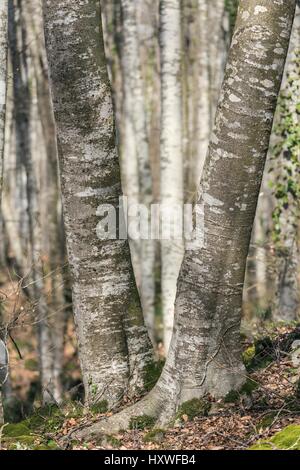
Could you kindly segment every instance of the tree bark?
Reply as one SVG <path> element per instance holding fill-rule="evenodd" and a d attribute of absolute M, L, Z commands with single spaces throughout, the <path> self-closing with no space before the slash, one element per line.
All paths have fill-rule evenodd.
<path fill-rule="evenodd" d="M 72 290 L 75 318 L 79 343 L 79 354 L 87 402 L 92 403 L 105 400 L 110 407 L 116 405 L 128 390 L 133 391 L 142 387 L 145 367 L 152 359 L 152 352 L 143 319 L 138 295 L 134 279 L 127 240 L 100 240 L 96 235 L 97 209 L 100 204 L 111 204 L 118 207 L 121 188 L 110 85 L 106 65 L 102 32 L 99 0 L 70 1 L 56 0 L 44 0 L 44 12 L 47 52 L 50 69 L 50 79 L 54 105 L 61 173 L 64 214 L 68 254 L 73 282 Z"/>
<path fill-rule="evenodd" d="M 241 360 L 240 327 L 243 286 L 246 260 L 257 202 L 271 131 L 274 114 L 285 62 L 295 9 L 295 0 L 261 0 L 258 5 L 256 0 L 241 0 L 217 113 L 214 130 L 203 172 L 197 203 L 204 207 L 204 244 L 201 248 L 197 247 L 197 239 L 186 251 L 179 277 L 175 311 L 175 324 L 169 354 L 160 379 L 150 393 L 140 402 L 114 416 L 77 433 L 78 437 L 128 428 L 130 417 L 145 414 L 155 417 L 158 425 L 164 425 L 173 419 L 180 404 L 193 398 L 199 398 L 208 393 L 216 397 L 222 397 L 232 390 L 239 389 L 245 380 L 245 371 Z"/>
<path fill-rule="evenodd" d="M 41 0 L 30 0 L 26 5 L 26 18 L 33 82 L 35 86 L 37 107 L 35 111 L 37 120 L 36 127 L 41 127 L 45 155 L 40 157 L 41 174 L 39 176 L 41 190 L 39 200 L 39 204 L 41 208 L 41 222 L 43 233 L 43 250 L 46 254 L 46 260 L 43 265 L 47 277 L 49 294 L 47 301 L 49 332 L 49 348 L 48 355 L 51 359 L 51 392 L 56 402 L 61 402 L 63 396 L 62 375 L 64 344 L 64 337 L 67 319 L 65 305 L 63 270 L 63 265 L 65 261 L 64 236 L 61 226 L 61 203 L 54 119 L 48 77 L 46 54 L 43 33 L 42 10 Z M 48 227 L 48 232 L 44 229 Z"/>
<path fill-rule="evenodd" d="M 44 279 L 44 272 L 43 259 L 41 217 L 39 203 L 39 190 L 37 170 L 33 159 L 32 142 L 34 130 L 31 121 L 32 88 L 30 84 L 29 52 L 28 50 L 24 6 L 23 2 L 11 0 L 9 4 L 9 26 L 10 45 L 12 60 L 14 99 L 17 159 L 25 171 L 26 179 L 27 212 L 30 244 L 29 251 L 30 260 L 29 285 L 28 289 L 33 305 L 37 327 L 42 393 L 44 402 L 52 402 L 54 393 L 52 379 L 51 354 L 51 337 L 48 319 L 48 312 Z"/>
<path fill-rule="evenodd" d="M 7 74 L 7 21 L 8 5 L 7 0 L 2 0 L 0 7 L 0 201 L 1 199 L 2 188 L 3 166 L 4 137 L 5 123 L 6 92 Z"/>
<path fill-rule="evenodd" d="M 147 208 L 150 215 L 150 206 L 152 202 L 152 187 L 148 140 L 147 135 L 147 127 L 145 93 L 141 72 L 141 62 L 137 24 L 137 5 L 130 0 L 121 0 L 123 24 L 122 60 L 123 96 L 123 128 L 121 145 L 123 164 L 123 174 L 125 178 L 125 193 L 128 198 L 129 211 L 131 205 L 141 203 Z M 155 244 L 151 239 L 140 236 L 138 240 L 131 240 L 131 251 L 136 261 L 136 268 L 137 278 L 145 321 L 150 337 L 154 342 L 154 276 Z"/>
<path fill-rule="evenodd" d="M 8 42 L 7 31 L 8 31 L 7 26 L 8 7 L 7 0 L 3 0 L 0 5 L 0 202 L 1 204 L 2 192 L 3 164 L 4 144 L 5 126 L 6 104 L 7 73 L 7 46 Z M 4 421 L 4 416 L 2 404 L 2 383 L 0 383 L 0 426 Z M 0 332 L 1 330 L 1 323 L 2 317 L 0 311 Z"/>
<path fill-rule="evenodd" d="M 176 206 L 183 207 L 183 166 L 182 143 L 182 98 L 181 75 L 181 35 L 180 0 L 160 0 L 160 42 L 161 64 L 161 163 L 160 177 L 161 181 L 160 194 L 160 201 L 163 213 L 161 221 L 167 229 L 166 218 Z M 167 354 L 172 334 L 174 315 L 174 306 L 176 291 L 176 284 L 183 256 L 184 244 L 182 239 L 161 239 L 161 258 L 162 266 L 161 276 L 162 306 L 164 330 L 164 347 Z M 170 234 L 174 230 L 176 222 L 171 220 L 169 224 Z"/>

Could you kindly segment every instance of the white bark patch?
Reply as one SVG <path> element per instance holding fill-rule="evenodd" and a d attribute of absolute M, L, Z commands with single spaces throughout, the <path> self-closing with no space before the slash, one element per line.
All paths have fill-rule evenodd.
<path fill-rule="evenodd" d="M 224 204 L 223 202 L 215 198 L 207 193 L 205 193 L 204 192 L 203 197 L 204 202 L 210 206 L 223 206 Z"/>
<path fill-rule="evenodd" d="M 248 11 L 244 11 L 242 15 L 242 19 L 245 20 L 247 20 L 249 18 L 250 14 Z"/>
<path fill-rule="evenodd" d="M 281 55 L 285 54 L 285 51 L 281 48 L 275 48 L 274 51 L 275 54 Z"/>
<path fill-rule="evenodd" d="M 264 13 L 268 11 L 266 7 L 259 5 L 255 7 L 254 13 L 255 15 L 259 15 L 260 13 Z"/>
<path fill-rule="evenodd" d="M 229 97 L 230 101 L 233 102 L 240 102 L 241 100 L 239 97 L 233 94 L 230 94 Z"/>
<path fill-rule="evenodd" d="M 272 81 L 267 79 L 266 79 L 262 81 L 262 85 L 267 88 L 272 88 L 274 85 Z"/>
<path fill-rule="evenodd" d="M 219 143 L 219 140 L 215 133 L 213 133 L 211 137 L 211 142 L 216 145 Z"/>

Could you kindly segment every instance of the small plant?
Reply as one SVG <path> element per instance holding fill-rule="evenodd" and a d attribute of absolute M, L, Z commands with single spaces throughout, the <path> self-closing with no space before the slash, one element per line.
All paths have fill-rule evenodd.
<path fill-rule="evenodd" d="M 161 374 L 164 365 L 164 361 L 160 360 L 155 362 L 154 361 L 149 363 L 145 366 L 144 373 L 144 383 L 145 391 L 149 391 L 153 388 Z"/>
<path fill-rule="evenodd" d="M 183 403 L 182 404 L 178 410 L 177 415 L 177 416 L 180 420 L 185 414 L 187 416 L 189 420 L 191 420 L 199 416 L 207 416 L 209 411 L 211 407 L 211 404 L 207 401 L 208 400 L 195 398 L 190 400 Z"/>
<path fill-rule="evenodd" d="M 130 421 L 129 428 L 132 430 L 136 429 L 137 430 L 143 430 L 147 428 L 151 428 L 154 426 L 155 422 L 155 418 L 147 415 L 142 415 L 140 416 L 135 416 L 130 419 Z"/>
<path fill-rule="evenodd" d="M 258 387 L 258 384 L 254 381 L 248 378 L 243 386 L 238 390 L 232 390 L 228 392 L 224 399 L 225 404 L 226 403 L 234 403 L 238 401 L 244 395 L 246 395 L 251 396 L 252 392 Z"/>
<path fill-rule="evenodd" d="M 108 410 L 108 404 L 107 400 L 103 400 L 99 402 L 92 405 L 91 405 L 90 409 L 93 414 L 103 414 L 107 412 Z"/>
<path fill-rule="evenodd" d="M 107 435 L 106 434 L 105 439 L 108 445 L 110 445 L 115 448 L 117 448 L 121 446 L 121 441 L 114 436 L 112 435 Z"/>

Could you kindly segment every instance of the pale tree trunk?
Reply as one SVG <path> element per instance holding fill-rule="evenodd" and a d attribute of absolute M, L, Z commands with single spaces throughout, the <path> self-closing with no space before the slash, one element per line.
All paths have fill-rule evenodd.
<path fill-rule="evenodd" d="M 5 148 L 4 157 L 2 199 L 1 214 L 5 229 L 5 236 L 7 240 L 7 252 L 16 272 L 19 276 L 24 277 L 28 270 L 28 221 L 27 208 L 26 185 L 26 177 L 24 168 L 20 161 L 20 155 L 16 151 L 16 128 L 14 102 L 14 87 L 13 80 L 9 79 L 7 86 L 6 126 L 5 137 Z M 13 77 L 12 53 L 10 52 L 8 63 L 8 76 Z"/>
<path fill-rule="evenodd" d="M 210 28 L 208 14 L 208 0 L 192 0 L 183 2 L 183 16 L 182 20 L 184 37 L 183 41 L 184 61 L 185 66 L 183 76 L 184 118 L 184 166 L 186 170 L 185 200 L 190 201 L 195 197 L 195 193 L 197 189 L 208 147 L 210 131 L 211 131 L 210 83 L 209 66 Z"/>
<path fill-rule="evenodd" d="M 141 62 L 137 23 L 137 5 L 130 0 L 121 0 L 123 24 L 122 61 L 123 93 L 123 130 L 121 147 L 122 151 L 123 169 L 126 190 L 125 194 L 128 198 L 129 214 L 131 204 L 143 204 L 150 211 L 150 206 L 152 202 L 152 187 L 148 140 L 147 135 L 147 123 L 144 85 L 141 74 Z M 154 272 L 155 246 L 148 234 L 141 234 L 138 240 L 131 240 L 131 248 L 133 259 L 136 259 L 137 269 L 137 277 L 145 321 L 152 340 L 154 340 Z M 150 222 L 146 219 L 145 223 Z"/>
<path fill-rule="evenodd" d="M 181 28 L 180 5 L 180 0 L 161 0 L 160 7 L 160 41 L 161 63 L 161 140 L 160 201 L 162 209 L 162 222 L 167 230 L 166 219 L 177 206 L 182 207 L 183 201 L 183 167 L 182 144 L 182 98 L 181 75 L 181 37 L 180 32 Z M 164 330 L 164 348 L 167 355 L 172 334 L 174 315 L 174 306 L 176 291 L 176 284 L 183 255 L 184 246 L 183 239 L 169 239 L 161 239 L 161 257 L 162 269 L 161 274 L 162 306 Z M 170 220 L 169 227 L 170 233 L 174 233 L 176 222 Z"/>
<path fill-rule="evenodd" d="M 141 183 L 140 188 L 142 200 L 150 211 L 150 204 L 159 201 L 160 166 L 160 132 L 159 128 L 160 116 L 160 83 L 158 29 L 159 13 L 159 0 L 138 0 L 136 4 L 137 14 L 138 36 L 144 97 L 145 121 L 144 125 L 146 129 L 147 149 L 148 154 L 147 159 L 140 160 L 140 176 Z M 142 280 L 141 292 L 143 309 L 152 341 L 157 339 L 157 325 L 155 321 L 155 303 L 158 297 L 159 284 L 156 292 L 156 279 L 155 272 L 159 269 L 160 265 L 159 245 L 156 240 L 142 240 L 141 245 Z"/>
<path fill-rule="evenodd" d="M 210 59 L 210 48 L 211 44 L 210 37 L 210 33 L 209 29 L 211 25 L 209 21 L 209 8 L 207 0 L 198 0 L 199 8 L 198 14 L 199 20 L 200 45 L 198 55 L 199 78 L 198 83 L 197 123 L 196 134 L 198 136 L 197 143 L 197 151 L 194 170 L 193 172 L 195 180 L 195 191 L 200 180 L 208 148 L 212 121 L 211 114 L 211 107 L 212 97 L 210 87 L 210 77 L 209 73 Z M 216 38 L 213 38 L 213 42 L 219 46 L 219 42 L 216 41 Z M 215 14 L 218 10 L 214 10 Z"/>
<path fill-rule="evenodd" d="M 128 223 L 130 227 L 134 223 L 135 217 L 135 211 L 139 203 L 139 195 L 140 191 L 139 182 L 139 168 L 137 155 L 139 150 L 137 146 L 135 123 L 136 115 L 135 110 L 136 102 L 135 89 L 137 85 L 136 75 L 138 73 L 138 50 L 135 21 L 135 7 L 134 2 L 123 0 L 121 3 L 123 15 L 122 30 L 121 60 L 122 78 L 122 112 L 120 126 L 120 153 L 122 176 L 122 183 L 124 195 L 128 198 Z M 140 253 L 140 237 L 136 233 L 134 237 L 130 232 L 129 239 L 131 255 L 137 285 L 140 292 L 141 278 Z"/>
<path fill-rule="evenodd" d="M 277 262 L 275 282 L 275 294 L 272 309 L 272 316 L 275 320 L 288 321 L 295 321 L 299 319 L 300 311 L 300 262 L 299 201 L 288 195 L 288 207 L 282 211 L 279 222 L 281 229 L 280 239 L 275 246 L 275 252 L 277 256 Z M 277 132 L 275 127 L 275 140 L 280 141 L 289 137 L 293 130 L 289 128 L 282 130 L 286 118 L 293 123 L 293 129 L 298 129 L 300 125 L 299 111 L 297 111 L 300 101 L 300 11 L 297 7 L 288 56 L 278 107 L 277 123 L 280 127 Z M 286 185 L 287 178 L 298 180 L 299 143 L 291 149 L 284 145 L 279 157 L 275 158 L 276 167 L 273 171 L 278 177 L 278 182 Z"/>
<path fill-rule="evenodd" d="M 210 92 L 210 118 L 211 127 L 213 126 L 219 95 L 224 74 L 229 44 L 230 46 L 229 32 L 226 28 L 225 21 L 226 21 L 225 6 L 225 0 L 206 0 L 208 11 L 208 24 L 209 32 L 208 30 L 209 64 Z M 203 2 L 203 0 L 198 1 Z"/>
<path fill-rule="evenodd" d="M 1 199 L 2 186 L 3 166 L 4 137 L 5 121 L 6 94 L 7 72 L 7 19 L 8 5 L 7 0 L 2 0 L 0 7 L 0 186 L 0 201 Z"/>
<path fill-rule="evenodd" d="M 121 188 L 118 157 L 116 147 L 111 93 L 105 58 L 101 24 L 100 2 L 92 0 L 79 1 L 44 0 L 44 13 L 47 55 L 49 60 L 51 84 L 57 132 L 68 255 L 73 282 L 72 289 L 75 318 L 79 343 L 79 354 L 87 403 L 106 401 L 110 407 L 116 405 L 126 392 L 135 390 L 143 385 L 145 367 L 152 359 L 152 352 L 144 323 L 130 259 L 128 240 L 98 238 L 96 228 L 98 223 L 97 208 L 106 203 L 118 208 Z"/>
<path fill-rule="evenodd" d="M 30 263 L 28 279 L 30 281 L 28 289 L 33 305 L 33 310 L 37 325 L 42 393 L 44 402 L 53 401 L 53 392 L 51 358 L 51 342 L 50 331 L 47 316 L 48 311 L 44 280 L 44 270 L 42 258 L 43 253 L 42 244 L 41 220 L 39 202 L 39 190 L 37 169 L 33 157 L 32 139 L 34 130 L 31 122 L 32 118 L 32 86 L 30 90 L 30 74 L 24 6 L 21 2 L 12 0 L 9 4 L 10 20 L 10 41 L 13 69 L 14 99 L 16 130 L 16 152 L 19 156 L 18 160 L 24 168 L 26 176 L 26 193 L 30 248 L 29 246 Z"/>
<path fill-rule="evenodd" d="M 222 88 L 213 134 L 203 172 L 201 186 L 197 202 L 204 210 L 204 226 L 197 228 L 204 231 L 204 245 L 199 249 L 197 239 L 187 248 L 179 277 L 175 313 L 175 324 L 168 358 L 159 381 L 149 394 L 141 401 L 111 418 L 100 422 L 77 434 L 81 437 L 92 434 L 128 428 L 130 417 L 138 415 L 149 415 L 157 418 L 157 425 L 164 425 L 173 419 L 180 404 L 194 398 L 199 398 L 208 393 L 216 397 L 222 397 L 230 391 L 239 389 L 245 380 L 245 372 L 241 357 L 240 330 L 242 295 L 246 260 L 273 119 L 283 71 L 295 9 L 295 0 L 260 0 L 259 5 L 253 0 L 241 0 L 238 17 Z"/>
<path fill-rule="evenodd" d="M 40 179 L 40 191 L 41 223 L 44 230 L 44 250 L 47 255 L 47 260 L 44 264 L 45 273 L 47 277 L 48 301 L 48 323 L 50 328 L 49 347 L 48 354 L 51 358 L 51 372 L 47 375 L 51 375 L 51 392 L 55 401 L 59 403 L 62 399 L 62 373 L 64 342 L 64 337 L 66 321 L 63 274 L 64 252 L 64 240 L 61 225 L 61 205 L 54 118 L 48 80 L 47 64 L 43 34 L 42 11 L 41 0 L 32 0 L 26 4 L 26 19 L 33 78 L 36 88 L 37 109 L 34 111 L 37 116 L 37 128 L 40 123 L 45 157 L 40 163 L 41 170 Z M 39 154 L 43 153 L 39 149 Z"/>
<path fill-rule="evenodd" d="M 6 99 L 7 77 L 7 45 L 8 41 L 7 32 L 7 19 L 8 7 L 7 0 L 3 0 L 0 5 L 0 202 L 1 204 L 2 188 L 3 166 L 4 140 L 5 130 Z M 0 383 L 0 426 L 4 421 L 4 417 L 2 403 L 2 383 Z M 2 317 L 0 311 L 0 332 L 1 330 L 1 321 Z"/>
<path fill-rule="evenodd" d="M 149 143 L 147 128 L 146 84 L 143 79 L 142 72 L 142 62 L 139 32 L 137 27 L 139 19 L 138 12 L 143 6 L 137 1 L 134 14 L 135 30 L 135 41 L 137 58 L 135 82 L 135 105 L 134 109 L 135 115 L 135 131 L 137 146 L 137 154 L 139 174 L 140 201 L 148 211 L 145 222 L 150 224 L 150 212 L 153 201 L 152 180 Z M 150 233 L 150 225 L 148 225 L 148 230 L 146 234 L 142 234 L 140 245 L 140 256 L 141 276 L 140 293 L 143 312 L 149 335 L 154 344 L 155 339 L 155 313 L 154 309 L 155 301 L 155 278 L 154 274 L 155 264 L 155 241 L 151 240 Z"/>
<path fill-rule="evenodd" d="M 229 43 L 229 36 L 227 16 L 224 7 L 224 0 L 192 0 L 183 2 L 186 9 L 184 13 L 184 23 L 188 23 L 185 44 L 187 44 L 185 79 L 187 83 L 186 97 L 187 103 L 185 107 L 188 116 L 187 133 L 185 137 L 187 144 L 185 165 L 187 169 L 187 183 L 186 192 L 188 200 L 193 200 L 197 189 L 208 149 L 209 140 L 215 115 L 221 85 L 224 73 L 225 66 Z"/>

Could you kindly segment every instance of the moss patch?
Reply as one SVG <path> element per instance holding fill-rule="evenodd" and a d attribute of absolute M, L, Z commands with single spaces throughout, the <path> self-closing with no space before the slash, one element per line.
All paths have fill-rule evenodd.
<path fill-rule="evenodd" d="M 95 414 L 102 414 L 107 412 L 108 410 L 108 404 L 107 400 L 103 400 L 90 406 L 90 411 Z"/>
<path fill-rule="evenodd" d="M 238 401 L 244 395 L 246 395 L 251 396 L 252 392 L 259 386 L 256 382 L 248 378 L 243 386 L 238 390 L 232 390 L 228 392 L 224 399 L 225 404 L 226 403 L 234 403 Z"/>
<path fill-rule="evenodd" d="M 253 345 L 249 347 L 243 352 L 242 356 L 245 367 L 248 368 L 251 364 L 255 356 L 255 346 Z"/>
<path fill-rule="evenodd" d="M 153 427 L 155 423 L 155 418 L 147 415 L 143 415 L 139 416 L 135 416 L 130 419 L 129 428 L 129 429 L 134 430 L 132 429 L 142 430 Z"/>
<path fill-rule="evenodd" d="M 9 424 L 5 426 L 3 430 L 3 434 L 4 438 L 6 437 L 10 438 L 14 438 L 22 436 L 30 436 L 31 432 L 28 426 L 24 423 L 19 423 L 15 424 Z"/>
<path fill-rule="evenodd" d="M 161 360 L 160 361 L 156 361 L 150 362 L 145 366 L 144 371 L 144 385 L 145 391 L 150 391 L 155 385 L 161 374 L 164 364 L 165 361 Z"/>
<path fill-rule="evenodd" d="M 178 410 L 177 414 L 177 418 L 181 419 L 183 417 L 182 416 L 186 415 L 189 419 L 190 420 L 194 419 L 196 417 L 203 416 L 207 416 L 209 411 L 211 407 L 211 404 L 207 401 L 208 400 L 195 398 L 190 400 L 183 403 L 182 404 Z"/>
<path fill-rule="evenodd" d="M 274 345 L 270 337 L 267 337 L 256 340 L 254 344 L 246 349 L 243 354 L 243 361 L 246 368 L 249 372 L 257 370 L 265 367 L 269 364 L 274 360 Z"/>
<path fill-rule="evenodd" d="M 240 400 L 240 395 L 239 391 L 234 390 L 230 390 L 224 398 L 224 402 L 227 403 L 234 403 Z"/>
<path fill-rule="evenodd" d="M 227 11 L 229 18 L 230 33 L 232 36 L 234 28 L 236 20 L 238 7 L 239 3 L 239 0 L 225 0 L 225 10 Z"/>
<path fill-rule="evenodd" d="M 275 434 L 271 439 L 267 440 L 260 440 L 254 445 L 250 447 L 250 450 L 300 450 L 300 425 L 289 425 L 281 431 Z"/>
<path fill-rule="evenodd" d="M 57 444 L 52 440 L 47 440 L 44 435 L 40 435 L 32 431 L 26 422 L 23 422 L 15 424 L 9 424 L 4 427 L 2 439 L 3 443 L 7 446 L 9 450 L 51 450 L 58 449 Z"/>
<path fill-rule="evenodd" d="M 4 444 L 11 450 L 25 449 L 32 450 L 53 450 L 59 448 L 55 442 L 55 441 L 50 438 L 49 434 L 56 432 L 61 428 L 64 420 L 64 416 L 61 410 L 55 406 L 49 405 L 34 411 L 36 412 L 22 422 L 9 424 L 4 427 L 2 439 Z"/>
<path fill-rule="evenodd" d="M 121 446 L 121 441 L 119 439 L 112 435 L 105 435 L 104 442 L 105 440 L 105 443 L 115 448 L 117 448 Z"/>
<path fill-rule="evenodd" d="M 271 426 L 277 413 L 275 412 L 270 412 L 262 418 L 260 422 L 257 424 L 257 428 L 260 429 L 265 429 Z"/>

